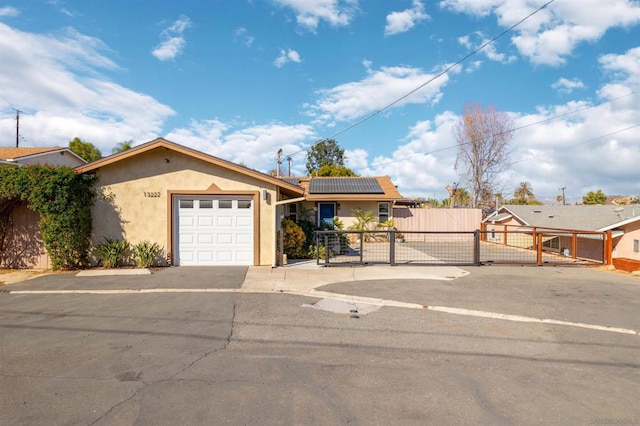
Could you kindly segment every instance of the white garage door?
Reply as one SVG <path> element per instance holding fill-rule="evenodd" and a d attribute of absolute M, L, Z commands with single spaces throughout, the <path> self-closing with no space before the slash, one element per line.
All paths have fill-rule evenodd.
<path fill-rule="evenodd" d="M 223 197 L 189 197 L 176 197 L 174 208 L 177 232 L 175 240 L 178 250 L 176 258 L 179 265 L 253 265 L 254 234 L 253 229 L 253 202 L 251 198 Z"/>

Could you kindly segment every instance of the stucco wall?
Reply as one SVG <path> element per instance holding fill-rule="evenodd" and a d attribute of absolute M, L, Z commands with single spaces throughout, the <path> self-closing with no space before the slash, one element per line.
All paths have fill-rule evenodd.
<path fill-rule="evenodd" d="M 312 209 L 313 211 L 311 220 L 315 223 L 318 219 L 317 214 L 318 216 L 317 207 L 318 203 L 336 203 L 336 214 L 340 220 L 344 223 L 344 229 L 346 230 L 356 222 L 353 212 L 358 209 L 365 211 L 371 210 L 377 218 L 378 210 L 378 202 L 374 201 L 340 201 L 338 202 L 330 201 L 324 202 L 307 202 L 299 203 L 306 209 Z"/>
<path fill-rule="evenodd" d="M 213 194 L 251 191 L 260 193 L 253 212 L 259 217 L 258 240 L 254 242 L 260 248 L 256 264 L 271 265 L 275 248 L 273 233 L 275 219 L 273 206 L 277 198 L 275 186 L 245 175 L 163 148 L 159 148 L 106 166 L 98 170 L 99 181 L 98 188 L 102 194 L 93 209 L 93 239 L 96 244 L 104 241 L 104 237 L 113 238 L 126 238 L 131 244 L 146 240 L 159 243 L 166 251 L 170 244 L 170 193 L 202 191 L 202 194 Z M 264 200 L 262 196 L 263 188 L 269 192 L 268 200 Z"/>
<path fill-rule="evenodd" d="M 620 258 L 624 258 L 636 260 L 640 260 L 640 254 L 633 251 L 634 246 L 633 244 L 634 240 L 640 240 L 640 222 L 636 222 L 631 224 L 630 224 L 623 228 L 624 234 L 618 241 L 614 240 L 614 246 L 613 257 Z"/>
<path fill-rule="evenodd" d="M 61 151 L 63 152 L 47 153 L 43 154 L 24 159 L 17 161 L 20 164 L 26 165 L 43 164 L 41 165 L 47 164 L 57 166 L 67 166 L 73 168 L 85 163 L 73 155 L 67 152 Z"/>

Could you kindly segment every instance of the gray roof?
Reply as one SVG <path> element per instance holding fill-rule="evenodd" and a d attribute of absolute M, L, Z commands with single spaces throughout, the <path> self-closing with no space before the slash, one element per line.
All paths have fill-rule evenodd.
<path fill-rule="evenodd" d="M 288 183 L 299 186 L 300 184 L 301 178 L 297 177 L 284 176 L 286 177 L 281 177 L 279 178 Z"/>
<path fill-rule="evenodd" d="M 623 222 L 640 220 L 640 205 L 619 206 L 615 205 L 575 205 L 563 206 L 541 205 L 506 205 L 499 208 L 499 215 L 508 212 L 525 224 L 531 226 L 564 229 L 589 230 L 589 231 L 608 230 L 617 226 Z M 496 216 L 490 216 L 485 221 L 491 221 Z"/>
<path fill-rule="evenodd" d="M 384 194 L 384 191 L 376 178 L 358 177 L 353 178 L 347 177 L 342 177 L 338 178 L 321 178 L 311 179 L 309 187 L 309 194 Z"/>

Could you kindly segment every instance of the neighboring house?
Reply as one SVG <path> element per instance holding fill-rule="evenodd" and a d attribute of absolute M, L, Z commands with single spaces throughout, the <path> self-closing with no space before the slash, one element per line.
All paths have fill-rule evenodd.
<path fill-rule="evenodd" d="M 50 267 L 50 261 L 41 238 L 38 224 L 39 220 L 39 215 L 30 210 L 27 204 L 22 202 L 13 208 L 10 218 L 12 224 L 11 231 L 5 238 L 5 252 L 0 255 L 0 266 L 19 268 L 38 268 L 45 269 Z M 0 167 L 45 164 L 56 166 L 66 166 L 74 168 L 87 162 L 68 148 L 52 147 L 39 148 L 27 147 L 0 147 Z"/>
<path fill-rule="evenodd" d="M 301 198 L 305 191 L 300 187 L 271 176 L 159 138 L 155 140 L 76 168 L 79 173 L 96 173 L 99 178 L 98 185 L 99 197 L 93 209 L 93 232 L 95 245 L 104 242 L 104 238 L 125 239 L 133 244 L 146 240 L 159 243 L 166 252 L 167 263 L 174 265 L 274 265 L 276 257 L 276 206 L 288 199 Z"/>
<path fill-rule="evenodd" d="M 345 230 L 355 223 L 354 210 L 372 211 L 380 224 L 392 218 L 392 209 L 395 202 L 404 199 L 388 176 L 378 176 L 376 177 L 306 177 L 302 178 L 286 177 L 281 179 L 298 186 L 304 190 L 304 202 L 287 204 L 286 216 L 296 221 L 300 218 L 301 212 L 305 210 L 313 212 L 313 217 L 309 218 L 318 225 L 325 223 L 331 223 L 335 216 L 344 223 Z"/>
<path fill-rule="evenodd" d="M 511 226 L 521 230 L 531 229 L 533 227 L 542 228 L 589 231 L 612 231 L 612 256 L 615 262 L 615 258 L 624 258 L 640 261 L 640 206 L 630 205 L 626 206 L 606 205 L 574 205 L 562 206 L 540 205 L 506 205 L 499 208 L 497 212 L 483 220 L 487 231 L 495 232 L 493 239 L 502 239 L 500 231 Z M 564 252 L 571 249 L 570 236 L 560 236 L 552 240 L 544 242 L 545 246 L 552 251 Z M 582 249 L 586 251 L 595 244 L 595 240 L 585 235 L 579 239 L 578 252 Z"/>
<path fill-rule="evenodd" d="M 42 147 L 38 148 L 32 147 L 0 147 L 0 166 L 9 164 L 24 165 L 46 164 L 54 166 L 66 166 L 74 168 L 87 162 L 68 148 L 54 147 Z"/>

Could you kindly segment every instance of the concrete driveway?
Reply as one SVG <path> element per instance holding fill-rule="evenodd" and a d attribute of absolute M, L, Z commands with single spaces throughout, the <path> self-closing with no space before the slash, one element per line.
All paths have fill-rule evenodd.
<path fill-rule="evenodd" d="M 640 424 L 637 394 L 640 384 L 640 336 L 623 331 L 639 331 L 640 285 L 639 278 L 586 269 L 484 267 L 453 270 L 372 267 L 339 271 L 248 268 L 170 268 L 148 276 L 98 277 L 48 276 L 0 289 L 0 386 L 4 394 L 0 401 L 0 424 L 391 424 Z M 317 309 L 318 302 L 333 294 L 334 298 L 362 309 L 356 314 Z M 558 323 L 524 322 L 518 318 L 553 319 Z M 450 311 L 423 308 L 454 308 Z M 20 294 L 5 291 L 33 291 Z"/>

